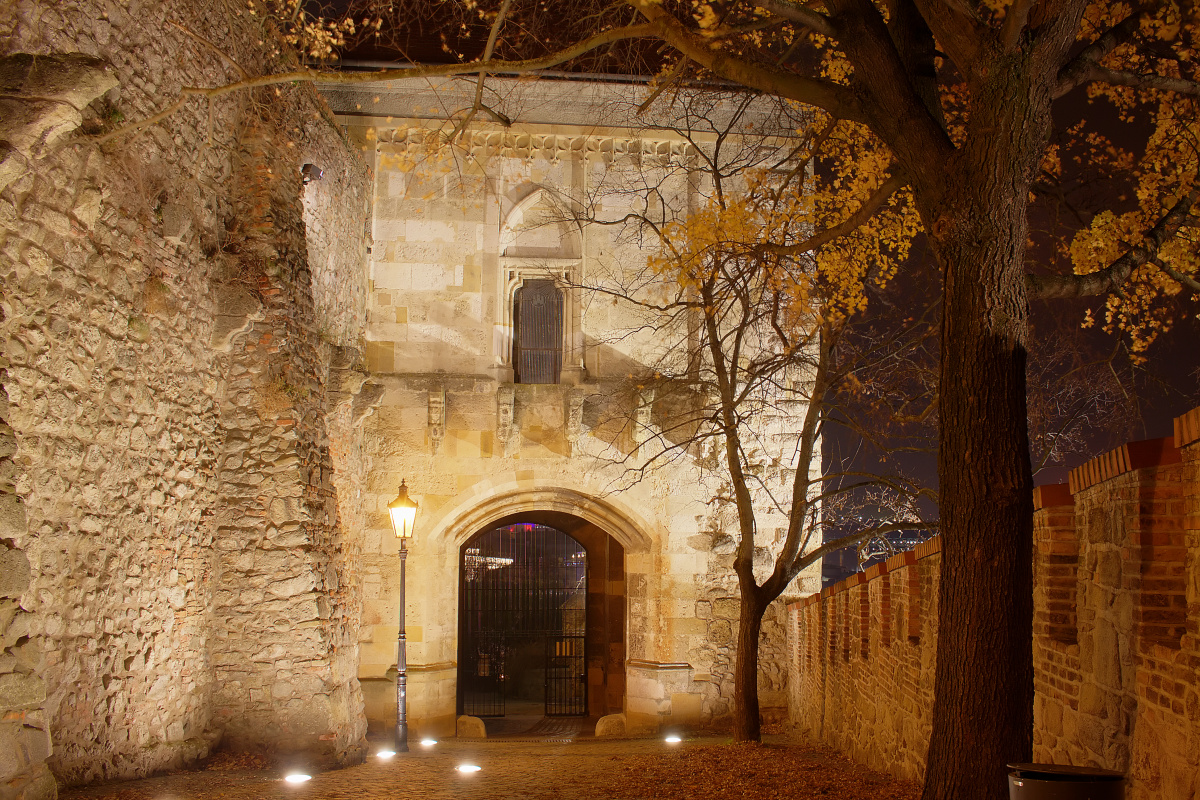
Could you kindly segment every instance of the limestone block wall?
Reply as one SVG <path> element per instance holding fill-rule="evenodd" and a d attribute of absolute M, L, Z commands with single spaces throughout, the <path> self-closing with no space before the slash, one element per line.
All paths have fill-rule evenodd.
<path fill-rule="evenodd" d="M 29 586 L 9 592 L 10 612 L 0 671 L 13 690 L 0 696 L 4 722 L 0 783 L 30 786 L 25 798 L 54 796 L 45 765 L 65 784 L 139 775 L 193 761 L 226 735 L 230 743 L 296 741 L 328 758 L 354 759 L 364 726 L 354 670 L 359 594 L 335 491 L 356 492 L 361 479 L 352 471 L 335 487 L 328 420 L 341 407 L 326 397 L 335 345 L 355 344 L 363 323 L 366 170 L 328 122 L 323 105 L 310 90 L 292 87 L 186 107 L 159 125 L 106 142 L 97 137 L 156 111 L 183 85 L 219 84 L 267 66 L 257 21 L 214 15 L 191 3 L 34 2 L 0 7 L 0 54 L 31 53 L 37 58 L 6 58 L 0 68 L 0 277 L 4 285 L 0 344 L 13 446 L 3 479 L 23 505 L 25 525 L 6 527 L 1 539 L 29 562 Z M 310 190 L 299 185 L 299 165 L 319 162 L 327 179 Z M 351 446 L 362 434 L 343 424 L 338 435 Z M 44 699 L 22 676 L 37 673 L 44 683 Z M 339 381 L 352 397 L 362 383 Z"/>
<path fill-rule="evenodd" d="M 1038 761 L 1115 769 L 1128 773 L 1130 798 L 1192 798 L 1200 791 L 1200 729 L 1196 712 L 1200 705 L 1200 542 L 1197 507 L 1200 490 L 1200 408 L 1176 419 L 1174 438 L 1130 443 L 1072 470 L 1069 485 L 1039 487 L 1035 495 L 1034 665 L 1035 669 L 1034 758 Z M 921 777 L 928 740 L 928 708 L 932 698 L 936 606 L 896 608 L 894 560 L 789 607 L 794 722 L 869 765 L 906 777 Z M 900 664 L 877 646 L 902 613 L 917 645 Z M 921 581 L 936 584 L 936 559 L 930 562 Z M 912 694 L 923 698 L 911 712 L 906 704 Z M 903 710 L 887 708 L 893 697 L 902 698 Z M 891 654 L 907 652 L 892 645 Z"/>
<path fill-rule="evenodd" d="M 589 685 L 597 713 L 624 711 L 630 731 L 724 723 L 730 715 L 738 598 L 733 571 L 732 518 L 714 500 L 721 480 L 689 455 L 638 473 L 656 451 L 655 430 L 667 410 L 625 384 L 629 374 L 655 362 L 668 339 L 630 309 L 584 287 L 638 275 L 648 258 L 644 243 L 620 227 L 563 225 L 563 204 L 570 198 L 586 198 L 610 217 L 641 209 L 628 185 L 667 164 L 687 165 L 687 146 L 667 134 L 527 118 L 547 108 L 536 87 L 513 106 L 521 121 L 509 129 L 471 129 L 459 149 L 430 147 L 431 124 L 410 118 L 360 117 L 397 102 L 391 86 L 379 87 L 380 104 L 354 95 L 337 100 L 337 108 L 375 167 L 373 241 L 366 352 L 370 382 L 380 392 L 377 409 L 368 419 L 364 450 L 372 469 L 364 496 L 362 678 L 371 722 L 384 726 L 393 720 L 399 580 L 396 546 L 385 511 L 402 478 L 421 507 L 408 557 L 406 596 L 409 722 L 414 731 L 453 731 L 457 688 L 459 555 L 465 541 L 495 522 L 561 514 L 602 529 L 621 549 L 624 567 L 600 596 L 620 608 L 620 636 L 608 655 L 589 654 Z M 564 296 L 563 369 L 558 384 L 530 385 L 512 382 L 513 296 L 524 280 L 549 277 L 558 280 Z M 762 633 L 761 700 L 768 723 L 784 718 L 787 699 L 782 607 L 769 610 Z M 682 211 L 704 190 L 703 181 L 678 177 L 660 185 L 666 205 Z M 783 522 L 763 515 L 763 565 Z M 764 438 L 788 436 L 783 421 Z M 812 572 L 797 582 L 813 588 L 819 578 Z"/>
<path fill-rule="evenodd" d="M 508 456 L 492 443 L 499 440 L 496 383 L 488 379 L 374 378 L 385 389 L 378 409 L 367 421 L 366 450 L 371 456 L 363 546 L 364 602 L 360 676 L 368 687 L 368 715 L 386 725 L 392 708 L 399 575 L 395 540 L 384 512 L 403 476 L 420 507 L 415 538 L 409 548 L 406 602 L 411 727 L 418 732 L 453 730 L 458 636 L 459 548 L 468 537 L 487 529 L 489 522 L 526 515 L 565 514 L 598 526 L 622 547 L 624 560 L 601 594 L 624 599 L 619 615 L 623 656 L 614 663 L 603 658 L 593 667 L 604 672 L 593 690 L 606 693 L 604 712 L 624 711 L 643 730 L 670 724 L 696 725 L 727 716 L 728 708 L 704 703 L 705 694 L 726 681 L 733 662 L 711 661 L 709 625 L 724 617 L 723 637 L 732 635 L 737 602 L 728 596 L 729 589 L 711 575 L 708 550 L 714 538 L 705 521 L 706 508 L 697 498 L 695 472 L 681 470 L 648 480 L 617 494 L 608 485 L 622 473 L 595 468 L 601 445 L 589 435 L 569 445 L 561 422 L 552 429 L 548 420 L 563 417 L 571 386 L 516 386 L 518 418 L 542 420 L 542 426 L 516 426 L 509 435 L 516 439 Z M 446 405 L 447 427 L 435 458 L 426 403 L 431 394 Z M 564 458 L 560 453 L 588 454 L 589 458 Z M 713 612 L 713 595 L 725 602 Z"/>

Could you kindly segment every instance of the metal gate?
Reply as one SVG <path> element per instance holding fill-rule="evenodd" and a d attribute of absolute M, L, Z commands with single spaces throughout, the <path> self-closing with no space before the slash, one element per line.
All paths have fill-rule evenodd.
<path fill-rule="evenodd" d="M 546 716 L 573 716 L 586 714 L 585 643 L 583 635 L 549 637 L 546 641 L 546 689 L 545 710 Z"/>
<path fill-rule="evenodd" d="M 587 691 L 585 674 L 586 553 L 582 545 L 567 534 L 547 526 L 523 523 L 486 531 L 470 540 L 461 550 L 460 581 L 459 713 L 484 717 L 504 716 L 507 702 L 541 700 L 547 716 L 574 716 L 587 714 Z"/>
<path fill-rule="evenodd" d="M 553 280 L 528 280 L 517 291 L 514 310 L 515 336 L 514 358 L 515 382 L 525 384 L 555 384 L 559 382 L 562 364 L 563 334 L 563 296 Z"/>

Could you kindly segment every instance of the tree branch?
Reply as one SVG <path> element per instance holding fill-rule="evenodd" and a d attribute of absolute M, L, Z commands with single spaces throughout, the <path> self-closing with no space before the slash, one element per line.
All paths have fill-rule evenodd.
<path fill-rule="evenodd" d="M 791 0 L 761 0 L 756 5 L 778 16 L 801 25 L 827 37 L 833 38 L 837 35 L 829 18 L 817 12 L 811 10 Z"/>
<path fill-rule="evenodd" d="M 405 79 L 454 76 L 481 72 L 494 73 L 516 73 L 531 72 L 556 66 L 597 48 L 620 40 L 658 36 L 661 26 L 649 23 L 609 29 L 564 49 L 540 58 L 509 61 L 478 60 L 456 64 L 427 65 L 359 73 L 329 72 L 305 68 L 245 79 L 216 87 L 183 87 L 177 98 L 162 110 L 148 118 L 120 127 L 96 139 L 102 143 L 163 121 L 181 108 L 189 97 L 198 96 L 213 99 L 248 89 L 292 83 L 366 84 Z"/>
<path fill-rule="evenodd" d="M 1006 13 L 1001 32 L 1001 41 L 1004 51 L 1009 53 L 1014 52 L 1020 40 L 1021 35 L 1028 21 L 1030 12 L 1035 0 L 1013 0 Z"/>
<path fill-rule="evenodd" d="M 893 522 L 880 525 L 824 543 L 816 549 L 804 554 L 796 563 L 796 572 L 826 555 L 869 538 L 887 533 L 897 532 L 907 530 L 935 530 L 940 526 L 935 522 L 914 521 Z"/>
<path fill-rule="evenodd" d="M 464 117 L 457 123 L 448 137 L 448 141 L 454 141 L 466 128 L 477 112 L 485 109 L 498 122 L 508 128 L 511 124 L 511 120 L 483 104 L 483 95 L 487 71 L 482 69 L 478 75 L 476 89 L 473 104 Z M 492 57 L 499 32 L 511 6 L 512 0 L 504 0 L 492 25 L 482 58 L 484 62 L 489 61 Z"/>
<path fill-rule="evenodd" d="M 663 79 L 642 104 L 640 104 L 635 113 L 639 116 L 645 113 L 655 100 L 681 76 L 690 60 L 684 55 L 667 76 Z"/>
<path fill-rule="evenodd" d="M 1146 7 L 1142 6 L 1137 8 L 1120 22 L 1113 26 L 1079 53 L 1059 71 L 1057 88 L 1054 93 L 1055 98 L 1062 96 L 1087 80 L 1087 76 L 1092 68 L 1097 66 L 1102 59 L 1118 46 L 1130 40 L 1140 27 L 1140 18 Z"/>
<path fill-rule="evenodd" d="M 1151 262 L 1170 277 L 1195 293 L 1200 294 L 1200 282 L 1193 278 L 1175 269 L 1158 258 L 1154 258 Z"/>
<path fill-rule="evenodd" d="M 1093 64 L 1080 74 L 1079 83 L 1098 82 L 1137 88 L 1155 89 L 1200 97 L 1200 83 L 1183 79 L 1151 74 L 1143 74 L 1116 70 Z"/>
<path fill-rule="evenodd" d="M 977 57 L 980 45 L 992 39 L 993 34 L 968 5 L 957 0 L 911 0 L 933 32 L 936 39 L 953 63 L 965 74 L 969 72 Z"/>
<path fill-rule="evenodd" d="M 871 0 L 826 0 L 840 33 L 837 46 L 845 52 L 854 69 L 853 83 L 872 132 L 887 144 L 900 162 L 910 168 L 910 176 L 919 183 L 927 174 L 935 173 L 955 149 L 940 119 L 940 114 L 932 113 L 914 80 L 921 64 L 909 62 L 897 44 L 880 11 Z M 921 48 L 913 47 L 910 54 L 914 56 Z M 909 33 L 916 32 L 911 25 L 905 25 Z"/>
<path fill-rule="evenodd" d="M 874 215 L 893 194 L 908 183 L 901 175 L 893 175 L 886 180 L 864 203 L 856 212 L 839 224 L 794 245 L 765 244 L 763 248 L 774 255 L 794 256 L 815 250 L 855 230 Z"/>
<path fill-rule="evenodd" d="M 1096 272 L 1082 275 L 1026 275 L 1026 282 L 1028 298 L 1042 300 L 1069 297 L 1093 296 L 1112 291 L 1118 291 L 1134 269 L 1156 259 L 1161 246 L 1176 233 L 1187 218 L 1193 205 L 1200 199 L 1200 184 L 1183 197 L 1145 234 L 1141 243 L 1131 249 L 1107 267 Z"/>
<path fill-rule="evenodd" d="M 239 63 L 209 40 L 192 31 L 185 26 L 175 21 L 168 20 L 169 23 L 211 50 L 234 67 L 237 71 L 242 79 L 247 79 L 251 76 Z"/>
<path fill-rule="evenodd" d="M 736 57 L 722 50 L 688 30 L 659 3 L 652 0 L 625 0 L 656 27 L 656 36 L 678 51 L 709 71 L 721 77 L 764 92 L 822 108 L 842 118 L 862 122 L 866 120 L 855 98 L 847 88 L 832 82 L 763 67 Z"/>

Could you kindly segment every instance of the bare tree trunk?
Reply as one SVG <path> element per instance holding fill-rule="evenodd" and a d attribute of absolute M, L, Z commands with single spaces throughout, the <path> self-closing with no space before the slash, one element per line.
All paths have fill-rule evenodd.
<path fill-rule="evenodd" d="M 741 588 L 740 614 L 734 675 L 734 713 L 733 738 L 735 742 L 761 742 L 761 731 L 758 690 L 759 637 L 764 609 L 757 600 L 758 591 L 752 586 L 748 587 L 743 584 Z"/>
<path fill-rule="evenodd" d="M 933 244 L 944 273 L 944 305 L 940 383 L 939 481 L 942 543 L 933 719 L 923 799 L 933 800 L 999 800 L 1007 797 L 1005 763 L 1032 758 L 1032 477 L 1029 456 L 1025 382 L 1027 321 L 1024 255 L 1027 235 L 1026 198 L 1035 165 L 1020 163 L 1025 153 L 1041 151 L 1024 138 L 1048 129 L 1048 104 L 1039 110 L 1025 94 L 1025 108 L 1008 97 L 1007 118 L 997 121 L 994 135 L 976 137 L 945 183 L 949 187 L 929 216 Z"/>
<path fill-rule="evenodd" d="M 1023 321 L 1006 319 L 990 323 L 949 310 L 941 379 L 941 422 L 939 471 L 943 541 L 938 607 L 939 617 L 933 729 L 927 767 L 926 799 L 1006 798 L 1005 762 L 1030 760 L 1032 744 L 1032 481 L 1025 430 Z M 1013 281 L 959 280 L 947 293 L 951 306 L 963 303 L 963 294 L 979 293 L 993 306 L 1002 294 L 1017 295 L 1022 275 Z"/>

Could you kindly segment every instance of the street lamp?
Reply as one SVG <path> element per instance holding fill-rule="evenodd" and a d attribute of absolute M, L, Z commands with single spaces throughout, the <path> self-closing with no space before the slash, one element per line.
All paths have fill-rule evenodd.
<path fill-rule="evenodd" d="M 394 531 L 400 542 L 399 556 L 400 566 L 399 627 L 397 645 L 397 674 L 396 697 L 397 720 L 395 731 L 395 752 L 408 752 L 408 740 L 406 705 L 406 674 L 407 668 L 406 653 L 405 610 L 405 568 L 407 552 L 406 543 L 413 533 L 413 524 L 418 504 L 409 498 L 403 479 L 397 497 L 387 506 Z"/>

